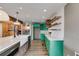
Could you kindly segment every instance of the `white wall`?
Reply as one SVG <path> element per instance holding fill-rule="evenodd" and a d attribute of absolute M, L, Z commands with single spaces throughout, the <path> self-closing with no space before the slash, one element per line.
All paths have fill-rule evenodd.
<path fill-rule="evenodd" d="M 78 50 L 79 52 L 79 4 L 68 4 L 65 8 L 65 36 L 64 34 L 65 38 L 65 41 L 64 42 L 66 46 L 72 50 Z"/>
<path fill-rule="evenodd" d="M 63 40 L 64 38 L 64 7 L 62 8 L 57 12 L 55 16 L 61 16 L 61 18 L 55 22 L 60 23 L 61 21 L 61 24 L 59 25 L 53 26 L 47 31 L 50 31 L 50 29 L 62 29 L 59 31 L 52 31 L 52 38 L 58 40 Z"/>

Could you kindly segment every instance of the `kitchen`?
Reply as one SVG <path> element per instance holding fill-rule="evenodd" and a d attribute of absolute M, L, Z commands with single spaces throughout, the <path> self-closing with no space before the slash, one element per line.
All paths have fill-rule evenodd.
<path fill-rule="evenodd" d="M 64 35 L 64 8 L 66 4 L 65 3 L 57 4 L 58 3 L 54 4 L 42 4 L 44 3 L 40 4 L 33 4 L 29 3 L 31 4 L 0 4 L 2 7 L 0 11 L 0 39 L 1 40 L 0 43 L 0 55 L 3 56 L 32 56 L 30 55 L 35 56 L 39 56 L 37 55 L 42 56 L 40 55 L 47 56 L 63 56 L 64 54 L 64 46 L 63 48 L 64 42 L 64 37 L 63 39 Z M 7 7 L 8 5 L 8 9 Z M 12 7 L 13 6 L 15 7 Z M 13 11 L 15 12 L 12 12 Z M 52 14 L 54 15 L 51 15 Z"/>
<path fill-rule="evenodd" d="M 29 41 L 31 38 L 30 38 L 30 28 L 31 28 L 31 25 L 28 24 L 27 22 L 26 24 L 19 20 L 18 22 L 16 22 L 17 20 L 16 18 L 13 18 L 14 17 L 8 16 L 8 14 L 5 12 L 1 10 L 0 11 L 1 14 L 0 16 L 2 16 L 2 17 L 0 17 L 0 39 L 1 41 L 0 41 L 0 54 L 1 56 L 6 56 L 6 55 L 14 55 L 18 51 L 22 50 L 22 53 L 21 52 L 17 53 L 17 56 L 19 54 L 19 55 L 23 55 L 28 49 L 30 47 L 30 43 L 27 42 Z M 28 33 L 24 31 L 28 31 Z M 18 30 L 20 31 L 18 32 Z M 30 25 L 28 26 L 28 25 Z M 2 21 L 1 21 L 2 20 Z M 20 33 L 19 33 L 20 32 Z M 25 48 L 25 49 L 24 48 Z M 24 50 L 23 50 L 24 49 Z"/>

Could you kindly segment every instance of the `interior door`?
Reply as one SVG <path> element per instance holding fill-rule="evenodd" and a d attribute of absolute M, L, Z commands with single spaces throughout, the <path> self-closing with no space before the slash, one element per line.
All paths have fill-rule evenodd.
<path fill-rule="evenodd" d="M 35 39 L 40 39 L 40 28 L 35 28 Z"/>

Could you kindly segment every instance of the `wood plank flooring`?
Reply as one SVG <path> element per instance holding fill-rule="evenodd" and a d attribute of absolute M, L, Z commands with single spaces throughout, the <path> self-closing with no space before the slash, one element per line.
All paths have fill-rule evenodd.
<path fill-rule="evenodd" d="M 30 48 L 25 55 L 26 56 L 47 56 L 48 54 L 46 49 L 45 46 L 42 46 L 42 42 L 39 40 L 33 40 L 31 43 L 31 47 Z"/>

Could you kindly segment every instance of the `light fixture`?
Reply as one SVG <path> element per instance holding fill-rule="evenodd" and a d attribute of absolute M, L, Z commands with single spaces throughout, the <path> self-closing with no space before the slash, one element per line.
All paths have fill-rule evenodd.
<path fill-rule="evenodd" d="M 43 9 L 43 12 L 47 12 L 47 9 Z"/>
<path fill-rule="evenodd" d="M 16 25 L 20 25 L 20 22 L 18 20 L 18 15 L 20 11 L 17 11 L 16 14 L 16 22 L 14 22 L 14 37 L 16 37 L 16 33 L 17 33 L 18 36 L 18 31 L 16 32 Z"/>
<path fill-rule="evenodd" d="M 24 8 L 20 7 L 19 9 L 22 10 Z"/>
<path fill-rule="evenodd" d="M 30 29 L 30 25 L 28 24 L 26 24 L 25 29 L 28 30 Z"/>
<path fill-rule="evenodd" d="M 17 13 L 17 18 L 16 22 L 13 23 L 16 25 L 20 25 L 20 22 L 18 20 L 18 16 L 19 12 L 17 10 L 16 15 Z"/>
<path fill-rule="evenodd" d="M 1 9 L 2 9 L 1 5 L 0 8 Z"/>
<path fill-rule="evenodd" d="M 15 23 L 14 21 L 14 25 L 20 25 L 20 22 L 16 21 Z"/>
<path fill-rule="evenodd" d="M 5 11 L 1 10 L 0 11 L 0 21 L 9 21 L 9 17 L 7 13 Z"/>
<path fill-rule="evenodd" d="M 3 13 L 0 13 L 0 17 L 2 14 Z"/>
<path fill-rule="evenodd" d="M 27 27 L 28 31 L 30 28 L 28 25 Z"/>

